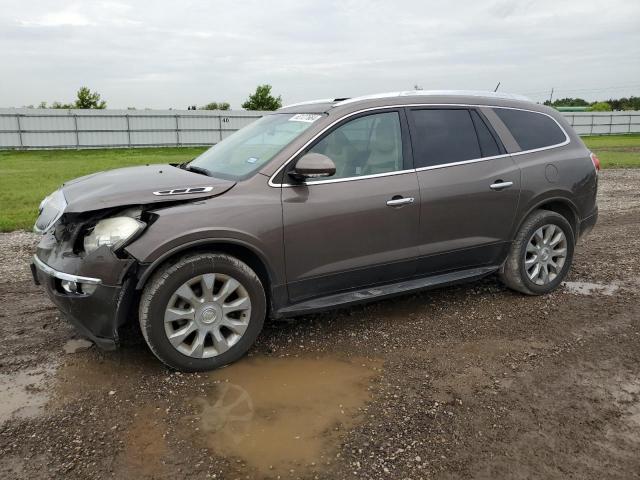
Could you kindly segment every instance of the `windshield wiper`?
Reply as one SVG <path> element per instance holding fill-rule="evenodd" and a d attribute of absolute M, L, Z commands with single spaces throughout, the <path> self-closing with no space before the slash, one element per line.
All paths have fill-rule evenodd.
<path fill-rule="evenodd" d="M 209 176 L 213 176 L 211 171 L 205 168 L 197 166 L 187 165 L 185 167 L 186 170 L 205 175 Z"/>

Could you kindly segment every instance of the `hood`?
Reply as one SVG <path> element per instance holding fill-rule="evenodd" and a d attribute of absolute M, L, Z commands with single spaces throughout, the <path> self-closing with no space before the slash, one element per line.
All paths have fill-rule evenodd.
<path fill-rule="evenodd" d="M 150 165 L 122 168 L 93 174 L 75 179 L 63 184 L 62 190 L 67 203 L 65 212 L 76 213 L 120 206 L 189 200 L 210 197 L 222 194 L 234 186 L 235 182 L 207 176 L 169 165 Z"/>

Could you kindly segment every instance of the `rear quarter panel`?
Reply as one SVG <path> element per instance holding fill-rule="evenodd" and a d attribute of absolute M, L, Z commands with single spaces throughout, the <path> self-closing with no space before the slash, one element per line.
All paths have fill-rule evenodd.
<path fill-rule="evenodd" d="M 540 105 L 531 105 L 515 107 L 545 114 L 552 117 L 563 128 L 569 140 L 565 145 L 527 152 L 523 152 L 509 131 L 499 118 L 488 109 L 482 109 L 493 125 L 516 164 L 521 170 L 522 188 L 512 235 L 513 238 L 523 222 L 530 213 L 540 206 L 551 201 L 560 201 L 570 206 L 574 213 L 578 222 L 594 213 L 596 209 L 597 174 L 590 158 L 590 152 L 581 139 L 560 113 L 554 109 Z"/>
<path fill-rule="evenodd" d="M 573 131 L 569 133 L 570 141 L 567 145 L 536 152 L 513 154 L 513 158 L 521 170 L 522 180 L 522 190 L 517 215 L 520 222 L 516 222 L 513 236 L 529 213 L 544 203 L 560 200 L 571 206 L 579 221 L 591 215 L 596 208 L 597 175 L 589 156 L 589 151 Z"/>

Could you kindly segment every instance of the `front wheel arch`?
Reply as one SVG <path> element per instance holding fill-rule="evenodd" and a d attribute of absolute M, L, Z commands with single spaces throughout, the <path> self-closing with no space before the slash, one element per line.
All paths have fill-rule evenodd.
<path fill-rule="evenodd" d="M 142 290 L 147 282 L 160 267 L 190 253 L 224 253 L 235 257 L 247 264 L 258 276 L 268 297 L 270 296 L 270 286 L 274 284 L 274 275 L 261 255 L 257 253 L 251 248 L 247 246 L 242 242 L 238 242 L 226 240 L 216 240 L 206 239 L 187 243 L 175 249 L 169 250 L 153 262 L 139 275 L 135 290 Z"/>

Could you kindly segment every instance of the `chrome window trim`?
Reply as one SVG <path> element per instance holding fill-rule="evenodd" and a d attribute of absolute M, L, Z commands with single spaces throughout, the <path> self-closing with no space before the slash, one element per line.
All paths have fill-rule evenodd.
<path fill-rule="evenodd" d="M 328 125 L 315 135 L 285 161 L 269 178 L 268 185 L 275 188 L 325 184 L 360 180 L 361 179 L 374 178 L 444 168 L 490 160 L 506 157 L 531 153 L 562 147 L 570 143 L 569 135 L 559 122 L 552 116 L 546 113 L 519 107 L 512 107 L 493 105 L 486 105 L 451 103 L 442 104 L 428 103 L 417 103 L 413 104 L 395 104 L 366 108 L 352 112 L 337 119 Z M 296 157 L 318 138 L 338 123 L 355 115 L 372 111 L 410 107 L 448 107 L 499 108 L 524 111 L 547 116 L 553 120 L 565 136 L 565 141 L 560 143 L 544 147 L 488 157 L 484 157 L 456 162 L 396 171 L 371 175 L 367 175 L 325 180 L 320 180 L 296 184 L 284 183 L 275 183 L 274 178 Z"/>
<path fill-rule="evenodd" d="M 72 281 L 77 283 L 81 283 L 97 285 L 102 283 L 101 279 L 89 277 L 78 276 L 58 271 L 49 266 L 43 262 L 34 254 L 33 260 L 37 268 L 47 274 L 53 277 L 61 280 Z"/>

